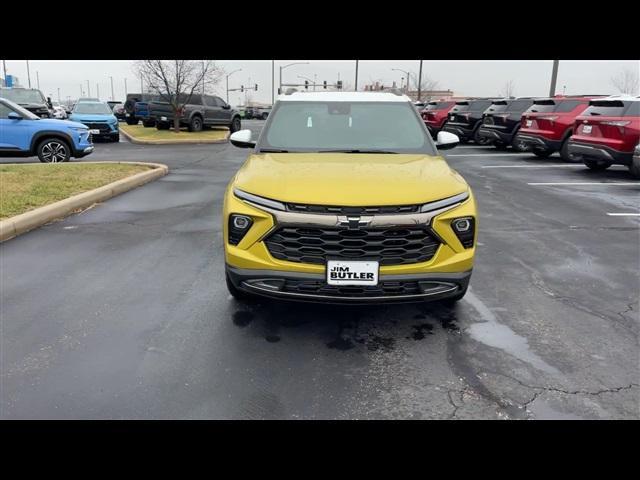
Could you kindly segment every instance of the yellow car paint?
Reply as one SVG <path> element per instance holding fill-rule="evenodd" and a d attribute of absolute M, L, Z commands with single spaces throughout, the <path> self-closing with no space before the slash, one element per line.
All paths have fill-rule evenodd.
<path fill-rule="evenodd" d="M 276 154 L 251 154 L 226 189 L 223 211 L 223 229 L 226 262 L 229 266 L 246 269 L 275 270 L 289 272 L 324 273 L 325 265 L 299 263 L 273 259 L 261 240 L 276 226 L 271 214 L 236 197 L 233 193 L 234 188 L 259 196 L 283 202 L 294 202 L 306 204 L 353 206 L 374 206 L 420 204 L 443 199 L 468 191 L 470 197 L 460 205 L 433 218 L 431 226 L 443 241 L 434 257 L 427 262 L 379 267 L 381 275 L 424 273 L 466 272 L 472 269 L 477 241 L 478 223 L 475 200 L 465 180 L 439 156 L 396 154 L 300 153 Z M 254 222 L 249 231 L 236 247 L 228 243 L 228 217 L 233 213 L 250 216 Z M 465 250 L 450 225 L 453 219 L 466 216 L 474 217 L 476 221 L 474 246 Z"/>

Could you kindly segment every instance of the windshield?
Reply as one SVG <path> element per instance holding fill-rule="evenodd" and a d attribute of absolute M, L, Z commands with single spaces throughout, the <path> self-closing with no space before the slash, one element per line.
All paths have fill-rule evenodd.
<path fill-rule="evenodd" d="M 432 155 L 437 155 L 434 145 L 413 105 L 407 102 L 290 102 L 280 102 L 274 109 L 260 138 L 258 146 L 259 151 L 315 152 L 342 151 L 354 153 L 376 152 L 381 153 L 418 153 Z"/>
<path fill-rule="evenodd" d="M 110 114 L 111 110 L 107 104 L 102 103 L 98 103 L 80 102 L 76 106 L 73 113 L 84 114 Z"/>
<path fill-rule="evenodd" d="M 26 119 L 36 120 L 40 120 L 40 117 L 39 117 L 26 109 L 15 103 L 5 98 L 4 102 L 0 104 L 0 106 L 5 107 L 5 105 L 10 109 L 2 108 L 2 110 L 7 110 L 6 115 L 10 114 L 10 110 L 12 110 L 19 114 Z M 6 118 L 3 111 L 3 116 L 0 118 Z"/>
<path fill-rule="evenodd" d="M 7 99 L 19 104 L 27 104 L 29 103 L 44 104 L 46 103 L 44 98 L 40 91 L 36 90 L 4 88 L 0 90 L 0 96 Z"/>
<path fill-rule="evenodd" d="M 426 106 L 426 110 L 428 111 L 441 110 L 451 108 L 454 104 L 454 102 L 431 102 Z"/>

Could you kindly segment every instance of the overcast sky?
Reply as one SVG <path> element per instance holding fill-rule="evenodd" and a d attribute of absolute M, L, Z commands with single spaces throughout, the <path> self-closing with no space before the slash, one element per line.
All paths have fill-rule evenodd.
<path fill-rule="evenodd" d="M 424 61 L 423 74 L 436 81 L 440 89 L 451 89 L 458 96 L 498 96 L 507 81 L 514 80 L 516 96 L 543 96 L 548 94 L 552 65 L 552 61 L 475 61 Z M 60 98 L 64 101 L 68 96 L 75 100 L 82 92 L 88 96 L 87 79 L 91 96 L 96 96 L 98 90 L 102 100 L 111 100 L 111 76 L 116 100 L 125 100 L 125 77 L 128 92 L 139 92 L 141 82 L 133 73 L 131 61 L 45 61 L 29 60 L 29 67 L 32 87 L 37 87 L 37 76 L 42 92 L 56 101 L 60 90 Z M 560 61 L 556 92 L 561 93 L 566 85 L 566 94 L 617 94 L 611 83 L 611 77 L 624 69 L 640 69 L 640 61 Z M 234 73 L 229 80 L 229 88 L 258 84 L 258 92 L 251 92 L 254 101 L 270 103 L 272 80 L 271 61 L 219 61 L 218 65 L 228 72 L 241 68 L 240 72 Z M 355 79 L 355 61 L 310 61 L 308 65 L 294 65 L 283 70 L 283 83 L 304 83 L 300 76 L 334 83 L 339 78 L 348 86 L 353 87 Z M 364 85 L 377 80 L 389 85 L 395 80 L 399 86 L 405 74 L 391 69 L 395 68 L 417 73 L 419 68 L 419 61 L 359 61 L 358 85 L 361 90 Z M 26 61 L 13 61 L 6 61 L 7 73 L 18 77 L 22 86 L 28 86 Z M 233 105 L 244 104 L 244 94 L 230 92 L 228 101 Z M 279 67 L 301 60 L 275 61 L 275 90 L 278 85 Z M 224 77 L 216 90 L 217 95 L 226 98 Z"/>

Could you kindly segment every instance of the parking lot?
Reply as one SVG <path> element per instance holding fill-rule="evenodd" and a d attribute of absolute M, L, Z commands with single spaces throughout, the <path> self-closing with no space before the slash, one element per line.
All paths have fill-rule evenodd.
<path fill-rule="evenodd" d="M 2 418 L 238 418 L 343 419 L 414 418 L 615 419 L 640 417 L 638 326 L 640 275 L 640 184 L 620 165 L 601 172 L 562 162 L 556 153 L 545 161 L 532 155 L 467 144 L 447 152 L 446 157 L 472 186 L 479 206 L 479 245 L 470 291 L 453 310 L 436 303 L 366 307 L 340 307 L 271 303 L 249 306 L 234 302 L 225 288 L 221 213 L 224 188 L 249 152 L 229 145 L 137 146 L 123 139 L 118 143 L 99 143 L 89 160 L 149 161 L 167 164 L 171 171 L 166 177 L 2 244 Z M 242 124 L 258 133 L 264 122 L 250 119 Z M 38 161 L 27 159 L 3 159 L 3 163 Z"/>

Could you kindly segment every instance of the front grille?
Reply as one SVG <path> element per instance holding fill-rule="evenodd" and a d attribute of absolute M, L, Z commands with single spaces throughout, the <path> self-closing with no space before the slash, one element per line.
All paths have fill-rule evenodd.
<path fill-rule="evenodd" d="M 323 214 L 353 215 L 372 214 L 388 214 L 415 213 L 419 211 L 420 205 L 381 206 L 360 207 L 360 206 L 351 207 L 347 206 L 337 206 L 315 205 L 299 204 L 289 203 L 286 208 L 290 211 Z"/>
<path fill-rule="evenodd" d="M 93 122 L 84 124 L 90 129 L 96 129 L 100 130 L 101 133 L 106 133 L 110 131 L 110 129 L 107 123 L 96 123 Z"/>
<path fill-rule="evenodd" d="M 395 265 L 416 263 L 428 261 L 434 256 L 440 244 L 439 240 L 424 226 L 371 228 L 353 230 L 335 227 L 281 227 L 266 238 L 265 243 L 272 256 L 277 259 L 301 263 L 324 264 L 330 259 L 370 259 L 379 261 L 380 265 Z"/>
<path fill-rule="evenodd" d="M 343 297 L 369 297 L 386 296 L 391 297 L 405 295 L 415 295 L 423 293 L 417 281 L 383 281 L 375 286 L 340 286 L 328 285 L 325 281 L 303 280 L 287 280 L 283 286 L 281 291 L 289 293 Z"/>

